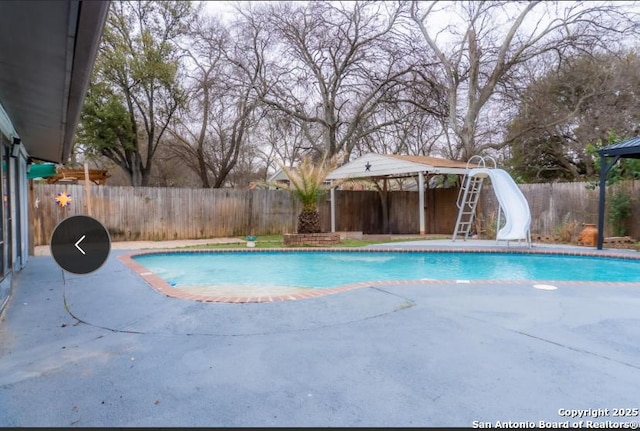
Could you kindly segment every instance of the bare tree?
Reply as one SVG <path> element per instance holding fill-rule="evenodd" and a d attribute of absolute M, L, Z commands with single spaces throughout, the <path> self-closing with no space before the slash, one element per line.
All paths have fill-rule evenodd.
<path fill-rule="evenodd" d="M 491 117 L 483 114 L 502 88 L 512 82 L 520 67 L 549 55 L 556 55 L 559 61 L 567 55 L 576 52 L 592 52 L 597 49 L 606 50 L 619 45 L 622 36 L 636 32 L 637 13 L 624 4 L 587 2 L 545 2 L 539 1 L 521 2 L 483 1 L 449 2 L 413 0 L 411 6 L 411 17 L 427 45 L 439 59 L 440 71 L 448 97 L 448 127 L 458 139 L 456 153 L 463 160 L 492 149 L 502 149 L 505 144 L 504 140 L 495 137 Z M 447 22 L 453 17 L 459 17 L 459 21 Z"/>
<path fill-rule="evenodd" d="M 236 34 L 232 34 L 215 19 L 205 18 L 198 21 L 191 43 L 187 50 L 193 72 L 191 76 L 193 83 L 190 96 L 191 104 L 182 112 L 182 116 L 170 131 L 179 143 L 175 148 L 174 157 L 182 161 L 199 176 L 203 187 L 218 188 L 224 186 L 237 163 L 242 157 L 248 133 L 258 120 L 260 103 L 256 82 L 261 78 L 264 41 L 257 37 L 261 32 L 260 25 L 254 21 L 245 22 L 243 27 L 235 27 Z"/>
<path fill-rule="evenodd" d="M 391 124 L 377 116 L 383 103 L 396 103 L 392 96 L 395 87 L 401 85 L 400 79 L 410 68 L 403 62 L 406 58 L 400 47 L 392 45 L 394 25 L 401 11 L 398 4 L 389 2 L 357 2 L 344 3 L 324 2 L 311 2 L 305 3 L 281 2 L 254 9 L 251 13 L 267 23 L 273 36 L 268 73 L 262 83 L 264 90 L 263 102 L 298 121 L 310 142 L 321 142 L 322 146 L 316 149 L 318 153 L 326 153 L 329 157 L 342 152 L 346 160 L 356 146 L 370 134 Z M 322 140 L 315 139 L 318 132 L 322 132 Z M 394 123 L 399 118 L 395 117 L 389 120 Z"/>
<path fill-rule="evenodd" d="M 294 166 L 295 163 L 302 159 L 303 155 L 307 153 L 312 149 L 310 142 L 314 142 L 311 131 L 295 118 L 286 114 L 279 110 L 275 109 L 268 109 L 259 127 L 254 130 L 254 139 L 262 144 L 257 149 L 264 164 L 268 170 L 273 170 L 278 171 L 281 166 Z"/>

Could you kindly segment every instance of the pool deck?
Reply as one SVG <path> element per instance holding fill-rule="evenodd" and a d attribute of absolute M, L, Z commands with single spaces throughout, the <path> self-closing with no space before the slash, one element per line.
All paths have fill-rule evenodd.
<path fill-rule="evenodd" d="M 14 294 L 0 319 L 0 426 L 106 427 L 311 427 L 399 427 L 503 425 L 508 421 L 574 425 L 604 422 L 638 424 L 640 417 L 632 412 L 640 406 L 640 283 L 561 283 L 556 290 L 541 290 L 526 282 L 497 282 L 372 285 L 303 300 L 256 303 L 214 303 L 173 298 L 160 294 L 119 259 L 134 250 L 114 247 L 106 264 L 96 272 L 81 277 L 62 272 L 50 256 L 32 256 L 26 268 L 15 276 Z M 392 243 L 386 247 L 451 247 L 450 241 Z M 455 241 L 454 247 L 494 248 L 496 243 Z M 533 249 L 557 249 L 592 254 L 594 249 L 535 245 Z M 626 255 L 638 252 L 607 249 L 606 253 Z M 631 416 L 613 416 L 622 407 Z M 584 417 L 570 417 L 571 409 Z"/>

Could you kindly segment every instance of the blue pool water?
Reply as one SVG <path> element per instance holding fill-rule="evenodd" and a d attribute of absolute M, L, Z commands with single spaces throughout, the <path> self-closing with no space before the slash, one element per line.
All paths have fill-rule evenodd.
<path fill-rule="evenodd" d="M 640 260 L 579 256 L 536 254 L 431 252 L 343 252 L 329 251 L 297 252 L 267 251 L 261 252 L 164 253 L 134 256 L 134 260 L 175 287 L 188 286 L 236 285 L 289 286 L 323 288 L 359 282 L 393 280 L 539 280 L 572 281 L 640 282 Z"/>

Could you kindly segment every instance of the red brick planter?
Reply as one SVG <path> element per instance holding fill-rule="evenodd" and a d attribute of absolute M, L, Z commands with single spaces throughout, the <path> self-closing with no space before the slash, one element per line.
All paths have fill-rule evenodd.
<path fill-rule="evenodd" d="M 284 245 L 287 246 L 331 246 L 340 243 L 340 233 L 314 233 L 312 234 L 284 234 Z"/>

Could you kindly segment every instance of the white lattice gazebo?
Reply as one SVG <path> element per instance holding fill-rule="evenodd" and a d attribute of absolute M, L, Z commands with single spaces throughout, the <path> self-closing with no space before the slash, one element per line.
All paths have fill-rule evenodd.
<path fill-rule="evenodd" d="M 463 162 L 427 156 L 391 155 L 368 153 L 336 169 L 328 175 L 327 180 L 331 181 L 351 179 L 390 179 L 412 177 L 417 177 L 419 197 L 419 204 L 418 209 L 419 213 L 420 235 L 424 235 L 426 231 L 425 226 L 425 200 L 424 196 L 425 182 L 425 176 L 430 175 L 448 174 L 465 175 L 470 167 L 476 167 Z M 331 231 L 335 232 L 336 228 L 335 205 L 335 188 L 331 187 Z"/>

